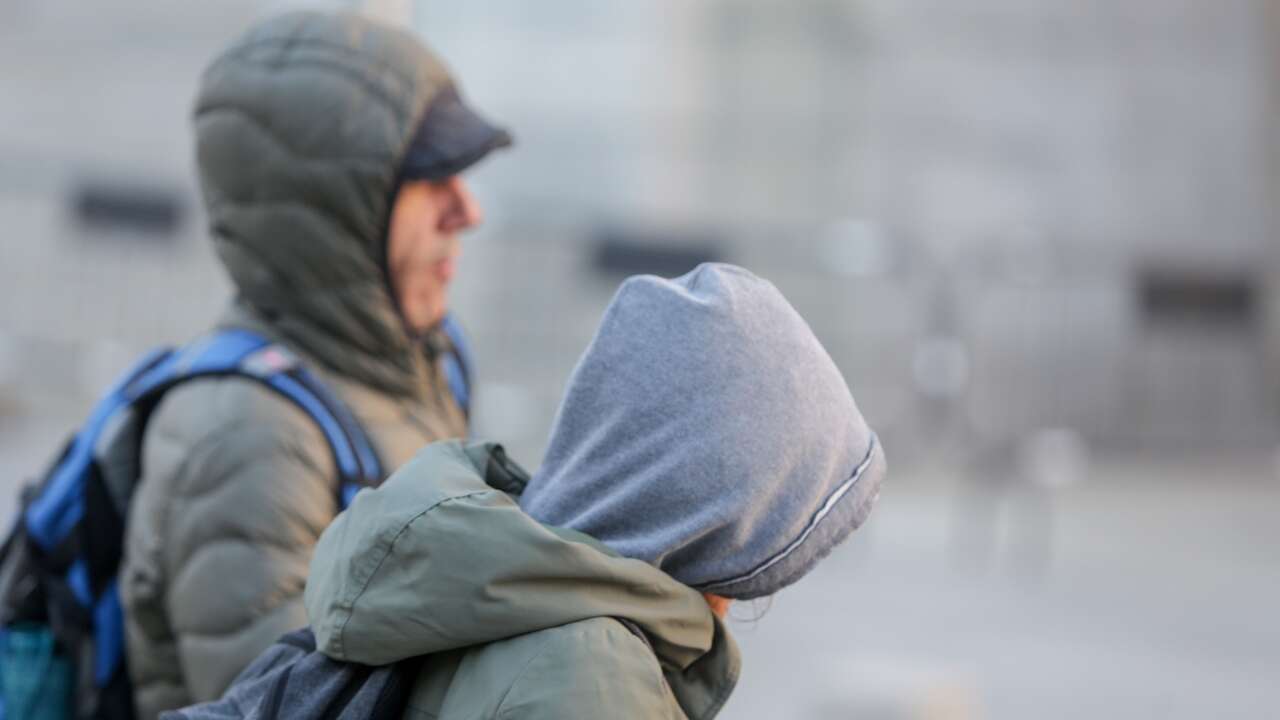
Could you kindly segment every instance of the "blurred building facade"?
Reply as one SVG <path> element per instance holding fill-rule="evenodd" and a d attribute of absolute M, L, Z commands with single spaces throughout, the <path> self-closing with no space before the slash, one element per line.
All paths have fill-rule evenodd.
<path fill-rule="evenodd" d="M 945 447 L 1004 447 L 1039 429 L 1066 428 L 1101 448 L 1224 448 L 1272 443 L 1277 427 L 1276 255 L 1269 196 L 1275 186 L 1271 120 L 1277 67 L 1265 31 L 1274 14 L 1266 0 L 1083 3 L 710 0 L 607 6 L 576 0 L 490 0 L 461 6 L 429 2 L 374 2 L 374 11 L 414 25 L 453 63 L 477 104 L 517 130 L 518 147 L 481 167 L 473 177 L 490 220 L 468 243 L 456 300 L 481 355 L 479 427 L 536 457 L 564 380 L 623 270 L 602 260 L 601 244 L 621 236 L 637 268 L 670 249 L 744 264 L 773 279 L 805 314 L 845 370 L 865 410 L 908 455 Z M 0 54 L 9 71 L 0 76 L 0 203 L 6 226 L 0 282 L 0 389 L 9 427 L 30 413 L 73 417 L 111 374 L 143 347 L 190 338 L 225 302 L 228 288 L 205 242 L 189 147 L 188 105 L 201 66 L 253 17 L 298 3 L 217 2 L 182 8 L 149 0 L 99 7 L 28 0 L 7 5 Z"/>

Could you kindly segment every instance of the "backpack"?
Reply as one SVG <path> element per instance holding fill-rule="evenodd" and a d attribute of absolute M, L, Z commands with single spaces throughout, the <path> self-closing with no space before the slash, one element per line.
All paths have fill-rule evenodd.
<path fill-rule="evenodd" d="M 440 357 L 445 376 L 452 395 L 466 418 L 470 418 L 471 398 L 471 378 L 472 358 L 469 345 L 461 328 L 455 319 L 450 315 L 446 315 L 442 321 L 440 327 L 449 342 L 449 349 Z"/>
<path fill-rule="evenodd" d="M 256 658 L 234 681 L 222 697 L 216 700 L 162 713 L 160 720 L 271 720 L 287 717 L 291 720 L 398 720 L 402 715 L 423 658 L 414 658 L 390 665 L 375 667 L 333 660 L 317 651 L 313 632 L 305 628 L 285 635 Z"/>
<path fill-rule="evenodd" d="M 0 551 L 0 720 L 134 719 L 133 697 L 124 657 L 124 620 L 116 580 L 123 552 L 125 518 L 139 473 L 139 453 L 147 419 L 166 391 L 193 378 L 234 375 L 255 380 L 298 406 L 318 424 L 330 446 L 339 475 L 338 505 L 344 509 L 361 488 L 380 484 L 384 472 L 371 441 L 347 407 L 286 348 L 246 330 L 219 330 L 182 348 L 156 350 L 144 357 L 106 393 L 39 483 L 23 490 L 20 514 Z M 445 332 L 452 347 L 441 358 L 451 392 L 466 414 L 469 410 L 469 355 L 456 322 L 446 318 Z"/>

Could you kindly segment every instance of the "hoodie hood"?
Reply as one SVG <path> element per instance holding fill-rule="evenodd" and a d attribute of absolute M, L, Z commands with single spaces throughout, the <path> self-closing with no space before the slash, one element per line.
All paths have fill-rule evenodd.
<path fill-rule="evenodd" d="M 733 598 L 766 596 L 796 581 L 864 521 L 878 495 L 885 469 L 884 452 L 857 407 L 843 376 L 805 322 L 773 285 L 738 267 L 708 263 L 675 280 L 642 275 L 625 281 L 606 311 L 599 330 L 574 371 L 552 430 L 546 458 L 521 498 L 522 506 L 537 520 L 590 534 L 622 555 L 651 563 L 689 586 Z"/>
<path fill-rule="evenodd" d="M 354 14 L 303 11 L 284 14 L 256 25 L 215 60 L 204 73 L 194 108 L 197 166 L 215 248 L 238 291 L 238 298 L 273 327 L 275 333 L 341 374 L 392 394 L 422 394 L 428 372 L 420 345 L 408 333 L 393 304 L 381 264 L 386 229 L 398 171 L 428 104 L 452 83 L 446 67 L 411 34 Z"/>
<path fill-rule="evenodd" d="M 373 665 L 487 643 L 595 617 L 623 617 L 641 628 L 651 644 L 673 692 L 687 716 L 698 718 L 714 713 L 737 681 L 739 658 L 735 643 L 700 594 L 646 563 L 621 557 L 583 533 L 539 524 L 522 511 L 511 495 L 521 492 L 526 477 L 508 462 L 498 446 L 451 441 L 430 445 L 376 490 L 363 490 L 322 535 L 315 552 L 305 593 L 306 608 L 320 651 L 336 659 Z"/>

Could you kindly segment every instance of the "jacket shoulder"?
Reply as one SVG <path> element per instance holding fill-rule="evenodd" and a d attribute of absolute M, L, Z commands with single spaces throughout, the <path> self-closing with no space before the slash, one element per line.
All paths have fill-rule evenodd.
<path fill-rule="evenodd" d="M 250 378 L 229 376 L 193 379 L 180 384 L 165 393 L 148 420 L 143 437 L 144 472 L 148 480 L 177 476 L 180 468 L 187 467 L 186 478 L 198 486 L 204 473 L 193 471 L 192 463 L 213 468 L 213 458 L 221 457 L 228 462 L 281 451 L 304 460 L 322 475 L 333 473 L 328 444 L 317 424 L 306 412 L 289 400 Z M 173 488 L 181 492 L 200 492 L 206 487 Z"/>
<path fill-rule="evenodd" d="M 261 428 L 282 426 L 291 433 L 297 426 L 315 426 L 308 414 L 288 399 L 251 378 L 236 376 L 196 378 L 182 382 L 166 392 L 157 404 L 147 424 L 147 434 L 158 433 L 195 440 L 219 432 L 249 425 Z M 323 439 L 319 431 L 315 428 L 316 437 Z"/>
<path fill-rule="evenodd" d="M 658 661 L 649 646 L 618 620 L 599 616 L 484 645 L 469 652 L 457 669 L 441 719 L 451 717 L 449 704 L 472 710 L 492 697 L 492 711 L 481 716 L 503 720 L 510 718 L 538 720 L 545 718 L 684 718 L 662 674 Z"/>

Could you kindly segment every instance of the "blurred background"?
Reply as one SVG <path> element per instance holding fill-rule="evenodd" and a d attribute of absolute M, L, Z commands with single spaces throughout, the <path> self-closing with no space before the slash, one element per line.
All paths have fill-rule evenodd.
<path fill-rule="evenodd" d="M 636 271 L 678 275 L 705 258 L 740 263 L 777 283 L 831 351 L 888 449 L 892 474 L 870 523 L 804 582 L 763 605 L 733 610 L 746 669 L 722 718 L 1273 718 L 1280 703 L 1280 453 L 1280 218 L 1273 209 L 1280 186 L 1280 5 L 1266 0 L 700 0 L 603 3 L 593 0 L 323 3 L 5 0 L 0 6 L 0 504 L 7 518 L 19 483 L 38 472 L 110 380 L 145 349 L 200 334 L 228 300 L 228 284 L 210 249 L 193 173 L 188 111 L 201 67 L 252 20 L 292 5 L 353 6 L 414 27 L 452 64 L 473 104 L 514 129 L 519 143 L 469 174 L 488 221 L 468 238 L 453 301 L 478 353 L 477 434 L 502 440 L 526 465 L 536 465 L 564 382 L 619 280 Z"/>

